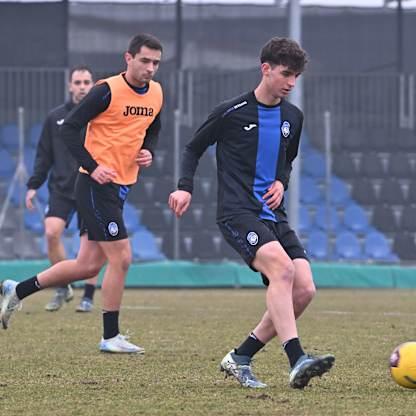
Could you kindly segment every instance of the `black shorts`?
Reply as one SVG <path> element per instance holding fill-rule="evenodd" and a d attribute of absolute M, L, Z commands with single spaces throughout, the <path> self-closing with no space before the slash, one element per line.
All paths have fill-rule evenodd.
<path fill-rule="evenodd" d="M 252 264 L 258 249 L 265 244 L 274 241 L 278 241 L 291 259 L 302 258 L 309 261 L 305 249 L 294 231 L 292 230 L 287 222 L 275 222 L 258 218 L 250 214 L 233 217 L 235 218 L 217 223 L 225 239 L 239 254 L 248 265 L 255 271 Z M 264 284 L 268 285 L 268 279 L 262 274 Z"/>
<path fill-rule="evenodd" d="M 68 227 L 73 217 L 76 212 L 77 205 L 75 200 L 71 199 L 55 193 L 51 193 L 49 196 L 48 204 L 45 210 L 45 217 L 57 217 L 63 219 Z M 78 227 L 80 226 L 78 218 Z"/>
<path fill-rule="evenodd" d="M 86 174 L 79 173 L 76 181 L 75 192 L 77 204 L 77 208 L 81 223 L 80 232 L 81 235 L 86 232 L 88 233 L 88 239 L 94 241 L 112 241 L 121 240 L 127 238 L 127 233 L 123 218 L 123 208 L 126 197 L 130 187 L 112 183 L 101 185 Z"/>

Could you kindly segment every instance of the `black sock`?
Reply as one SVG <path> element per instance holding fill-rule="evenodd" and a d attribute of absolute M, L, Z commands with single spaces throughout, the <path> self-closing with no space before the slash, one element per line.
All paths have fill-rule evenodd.
<path fill-rule="evenodd" d="M 235 349 L 235 353 L 238 355 L 253 357 L 259 350 L 263 348 L 265 344 L 258 340 L 254 333 L 251 333 L 248 337 L 239 347 Z"/>
<path fill-rule="evenodd" d="M 106 339 L 112 338 L 119 334 L 119 322 L 118 324 L 119 316 L 119 311 L 103 311 L 103 321 L 104 333 L 103 338 Z"/>
<path fill-rule="evenodd" d="M 87 298 L 93 300 L 95 288 L 95 285 L 89 284 L 86 283 L 84 287 L 84 293 L 83 298 Z"/>
<path fill-rule="evenodd" d="M 301 356 L 305 354 L 300 344 L 299 338 L 294 338 L 287 341 L 283 344 L 283 347 L 288 357 L 291 369 L 293 367 L 299 358 Z"/>
<path fill-rule="evenodd" d="M 16 293 L 17 297 L 21 300 L 30 295 L 41 290 L 43 288 L 41 288 L 36 275 L 36 276 L 30 278 L 24 281 L 19 283 L 16 287 Z"/>

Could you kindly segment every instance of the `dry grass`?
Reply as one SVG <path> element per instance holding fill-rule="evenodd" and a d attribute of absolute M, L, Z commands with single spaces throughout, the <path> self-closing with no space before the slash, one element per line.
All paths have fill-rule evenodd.
<path fill-rule="evenodd" d="M 101 334 L 101 316 L 98 307 L 92 314 L 75 314 L 73 302 L 57 313 L 47 313 L 42 309 L 52 292 L 41 293 L 25 301 L 24 309 L 15 316 L 9 329 L 0 333 L 0 415 L 83 415 L 259 415 L 310 416 L 339 415 L 411 415 L 415 413 L 416 392 L 398 387 L 391 380 L 388 371 L 388 358 L 394 346 L 415 336 L 416 293 L 407 291 L 351 291 L 322 290 L 298 325 L 304 347 L 311 352 L 333 352 L 336 356 L 336 364 L 331 373 L 313 382 L 303 392 L 288 388 L 288 366 L 286 358 L 276 342 L 257 355 L 254 372 L 270 387 L 261 391 L 244 390 L 233 380 L 225 380 L 218 370 L 219 360 L 246 336 L 264 310 L 264 290 L 127 290 L 121 315 L 122 329 L 133 331 L 132 341 L 147 348 L 145 357 L 99 354 L 97 347 Z"/>

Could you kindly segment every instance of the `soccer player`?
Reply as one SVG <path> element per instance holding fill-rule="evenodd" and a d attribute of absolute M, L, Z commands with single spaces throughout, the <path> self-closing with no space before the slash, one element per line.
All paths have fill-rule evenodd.
<path fill-rule="evenodd" d="M 124 287 L 125 278 L 131 262 L 131 249 L 123 220 L 123 205 L 130 188 L 136 182 L 140 167 L 150 167 L 153 157 L 153 150 L 156 144 L 161 124 L 159 115 L 162 107 L 163 97 L 161 85 L 152 80 L 159 67 L 162 53 L 162 45 L 158 39 L 149 34 L 139 34 L 133 37 L 124 56 L 127 66 L 125 72 L 98 82 L 81 102 L 66 118 L 62 128 L 62 136 L 71 152 L 81 167 L 77 179 L 75 191 L 78 211 L 82 221 L 80 250 L 76 259 L 63 261 L 20 283 L 10 280 L 3 281 L 1 285 L 2 299 L 0 317 L 4 330 L 8 327 L 11 314 L 20 307 L 21 300 L 47 287 L 58 286 L 96 275 L 106 262 L 107 264 L 102 286 L 103 336 L 99 345 L 100 351 L 119 353 L 144 353 L 144 349 L 130 342 L 119 332 L 119 313 Z M 85 144 L 79 139 L 81 130 L 87 125 Z"/>
<path fill-rule="evenodd" d="M 218 200 L 217 223 L 225 239 L 241 256 L 252 269 L 261 273 L 266 287 L 266 311 L 261 320 L 246 340 L 237 348 L 231 351 L 225 356 L 220 365 L 221 370 L 236 378 L 243 387 L 262 388 L 267 386 L 254 376 L 251 366 L 252 357 L 267 343 L 277 335 L 288 357 L 290 367 L 289 382 L 292 388 L 304 388 L 312 378 L 329 371 L 335 360 L 333 355 L 312 356 L 305 353 L 300 342 L 295 321 L 309 304 L 315 292 L 311 269 L 305 251 L 293 230 L 289 227 L 283 201 L 284 192 L 288 185 L 292 162 L 297 155 L 303 120 L 303 113 L 285 99 L 294 87 L 298 76 L 302 73 L 307 62 L 306 52 L 293 40 L 275 37 L 268 41 L 261 50 L 261 81 L 254 90 L 218 105 L 184 149 L 178 189 L 169 196 L 169 205 L 178 217 L 183 215 L 191 203 L 194 175 L 200 158 L 209 145 L 216 143 L 216 150 L 218 182 Z"/>
<path fill-rule="evenodd" d="M 40 138 L 37 147 L 33 173 L 27 182 L 26 207 L 30 210 L 36 209 L 32 201 L 38 190 L 48 179 L 49 198 L 44 221 L 46 241 L 49 259 L 52 265 L 65 259 L 65 249 L 62 241 L 62 237 L 65 227 L 68 227 L 76 211 L 76 204 L 74 192 L 77 173 L 79 165 L 67 150 L 60 134 L 60 129 L 68 113 L 83 99 L 93 86 L 92 71 L 86 66 L 74 66 L 69 74 L 68 90 L 71 98 L 65 103 L 51 110 L 44 122 Z M 56 289 L 55 294 L 45 307 L 46 311 L 58 311 L 64 303 L 73 300 L 73 291 L 70 284 Z M 88 312 L 92 310 L 95 287 L 98 277 L 94 277 L 86 282 L 82 299 L 76 310 L 80 312 Z"/>

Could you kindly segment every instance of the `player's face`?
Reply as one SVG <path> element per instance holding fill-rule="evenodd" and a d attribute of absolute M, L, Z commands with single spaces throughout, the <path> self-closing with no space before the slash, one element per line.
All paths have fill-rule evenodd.
<path fill-rule="evenodd" d="M 266 75 L 267 83 L 268 88 L 270 93 L 276 98 L 283 98 L 289 95 L 292 90 L 295 86 L 297 78 L 301 73 L 296 73 L 285 66 L 281 65 L 277 65 L 273 67 L 266 63 L 267 64 L 262 64 L 267 66 L 265 69 L 264 75 Z"/>
<path fill-rule="evenodd" d="M 159 68 L 161 57 L 161 51 L 142 46 L 140 50 L 134 57 L 128 52 L 126 52 L 125 57 L 127 65 L 127 69 L 126 76 L 128 81 L 134 85 L 140 87 L 150 82 L 153 78 Z"/>
<path fill-rule="evenodd" d="M 85 95 L 89 92 L 93 85 L 92 75 L 89 71 L 85 70 L 79 71 L 77 70 L 73 72 L 71 80 L 69 83 L 69 91 L 72 97 L 73 102 L 76 104 L 80 102 Z"/>

